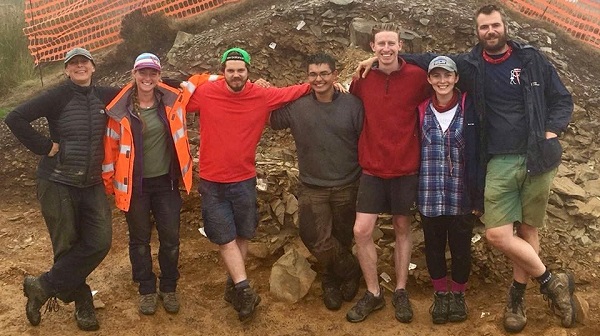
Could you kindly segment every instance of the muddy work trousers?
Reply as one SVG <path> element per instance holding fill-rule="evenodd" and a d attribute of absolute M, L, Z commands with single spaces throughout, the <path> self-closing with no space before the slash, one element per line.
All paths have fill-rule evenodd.
<path fill-rule="evenodd" d="M 54 254 L 54 264 L 49 271 L 41 275 L 41 281 L 45 291 L 49 294 L 58 298 L 65 302 L 71 302 L 81 297 L 87 297 L 90 290 L 86 282 L 87 276 L 98 266 L 108 253 L 111 245 L 112 233 L 111 213 L 108 201 L 102 184 L 83 188 L 74 187 L 38 178 L 37 189 L 37 195 L 46 224 L 49 232 Z"/>
<path fill-rule="evenodd" d="M 304 184 L 300 185 L 299 194 L 299 234 L 304 244 L 319 262 L 323 278 L 323 282 L 343 280 L 356 275 L 360 270 L 356 259 L 351 252 L 353 236 L 353 228 L 356 216 L 356 201 L 358 186 L 358 181 L 348 185 L 337 187 L 317 187 Z"/>

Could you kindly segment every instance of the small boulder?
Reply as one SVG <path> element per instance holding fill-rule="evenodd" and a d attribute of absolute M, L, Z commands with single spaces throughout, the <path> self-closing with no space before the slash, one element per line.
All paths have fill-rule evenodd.
<path fill-rule="evenodd" d="M 270 277 L 270 291 L 273 296 L 279 299 L 293 303 L 297 302 L 307 294 L 316 276 L 316 272 L 312 270 L 307 260 L 295 249 L 291 248 L 273 265 Z"/>

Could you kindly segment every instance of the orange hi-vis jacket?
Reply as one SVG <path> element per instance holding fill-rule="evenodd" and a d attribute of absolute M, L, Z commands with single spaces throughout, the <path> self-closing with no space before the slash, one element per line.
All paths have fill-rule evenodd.
<path fill-rule="evenodd" d="M 129 84 L 121 90 L 119 94 L 107 105 L 106 112 L 110 116 L 104 140 L 105 156 L 102 168 L 102 174 L 106 193 L 115 195 L 116 207 L 128 212 L 132 193 L 133 184 L 134 148 L 133 134 L 129 117 L 129 98 L 134 84 Z M 185 107 L 191 96 L 188 90 L 178 90 L 161 83 L 156 86 L 162 95 L 160 104 L 164 105 L 166 116 L 179 165 L 181 175 L 185 189 L 189 194 L 192 184 L 192 158 L 190 152 L 186 123 L 186 116 Z M 206 77 L 205 81 L 209 80 L 210 75 L 201 75 Z"/>

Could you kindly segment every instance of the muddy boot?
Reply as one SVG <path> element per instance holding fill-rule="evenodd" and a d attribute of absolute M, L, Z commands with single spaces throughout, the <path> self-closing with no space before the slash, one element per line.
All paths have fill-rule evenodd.
<path fill-rule="evenodd" d="M 540 291 L 546 298 L 550 299 L 551 308 L 559 311 L 561 318 L 562 327 L 572 327 L 576 321 L 576 314 L 575 305 L 573 297 L 573 294 L 575 287 L 574 279 L 571 273 L 558 273 L 552 275 L 548 283 L 540 288 Z"/>
<path fill-rule="evenodd" d="M 504 314 L 504 320 L 503 324 L 506 331 L 516 333 L 522 331 L 526 325 L 527 319 L 525 310 L 524 295 L 524 290 L 520 290 L 511 285 L 509 291 L 508 300 L 506 308 Z"/>
<path fill-rule="evenodd" d="M 142 314 L 147 315 L 151 315 L 155 314 L 158 300 L 157 298 L 157 294 L 155 293 L 151 293 L 147 294 L 141 294 L 139 298 L 139 310 Z"/>
<path fill-rule="evenodd" d="M 338 278 L 331 274 L 323 274 L 322 277 L 323 302 L 327 309 L 332 310 L 336 310 L 340 309 L 343 301 L 342 292 L 340 289 L 340 282 Z"/>
<path fill-rule="evenodd" d="M 356 323 L 363 321 L 373 312 L 382 309 L 385 305 L 385 301 L 382 289 L 380 287 L 380 293 L 378 297 L 374 295 L 374 294 L 367 290 L 363 297 L 357 302 L 355 306 L 350 309 L 346 315 L 346 319 L 350 322 Z"/>
<path fill-rule="evenodd" d="M 237 303 L 233 305 L 239 307 L 238 313 L 238 317 L 241 322 L 246 322 L 252 319 L 254 315 L 256 306 L 261 302 L 261 297 L 249 286 L 247 287 L 236 290 L 237 297 L 236 298 Z"/>
<path fill-rule="evenodd" d="M 229 276 L 226 281 L 224 294 L 223 299 L 227 302 L 231 304 L 234 304 L 236 295 L 235 287 L 233 281 Z M 234 306 L 234 307 L 237 311 L 240 309 Z"/>
<path fill-rule="evenodd" d="M 93 299 L 90 291 L 86 290 L 85 292 L 80 294 L 75 300 L 75 318 L 79 329 L 86 331 L 95 331 L 99 329 L 99 325 L 98 321 L 96 317 L 95 310 L 93 303 Z"/>
<path fill-rule="evenodd" d="M 180 308 L 180 305 L 176 292 L 159 292 L 159 296 L 162 300 L 164 309 L 169 313 L 174 314 L 178 313 Z"/>
<path fill-rule="evenodd" d="M 31 325 L 35 326 L 39 325 L 41 319 L 41 315 L 40 310 L 41 308 L 51 296 L 50 294 L 45 291 L 42 285 L 40 278 L 28 275 L 24 278 L 23 287 L 24 294 L 27 298 L 26 309 L 26 315 Z"/>
<path fill-rule="evenodd" d="M 449 299 L 451 295 L 450 293 L 438 291 L 434 293 L 434 300 L 432 305 L 430 308 L 430 313 L 432 317 L 433 324 L 444 324 L 448 321 Z"/>
<path fill-rule="evenodd" d="M 348 252 L 342 254 L 331 268 L 331 273 L 337 276 L 341 281 L 340 288 L 343 299 L 348 302 L 352 301 L 358 292 L 362 273 L 358 261 L 355 256 Z"/>
<path fill-rule="evenodd" d="M 465 292 L 450 292 L 449 295 L 448 321 L 452 322 L 461 322 L 466 320 L 468 311 L 467 306 L 465 300 Z"/>
<path fill-rule="evenodd" d="M 404 323 L 408 323 L 412 321 L 413 316 L 413 312 L 411 304 L 409 299 L 407 289 L 396 289 L 393 296 L 392 302 L 395 309 L 395 318 L 400 322 Z"/>

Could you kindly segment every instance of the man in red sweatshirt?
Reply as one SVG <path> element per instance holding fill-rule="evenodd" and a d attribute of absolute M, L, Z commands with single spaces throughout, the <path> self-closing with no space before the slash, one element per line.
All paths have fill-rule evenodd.
<path fill-rule="evenodd" d="M 193 93 L 187 106 L 187 112 L 199 111 L 200 134 L 199 167 L 200 182 L 199 186 L 202 202 L 202 211 L 205 232 L 212 243 L 217 244 L 229 276 L 227 282 L 224 299 L 232 304 L 238 313 L 240 321 L 245 322 L 254 315 L 255 307 L 260 303 L 260 297 L 250 286 L 247 276 L 244 261 L 247 253 L 249 240 L 254 236 L 257 225 L 255 151 L 265 124 L 268 120 L 270 112 L 310 92 L 310 84 L 297 85 L 281 88 L 265 88 L 248 82 L 250 56 L 244 49 L 233 48 L 226 51 L 221 58 L 222 70 L 226 80 L 209 82 L 197 88 Z M 194 87 L 188 83 L 187 88 Z"/>
<path fill-rule="evenodd" d="M 347 314 L 347 320 L 351 322 L 362 322 L 371 312 L 383 308 L 385 301 L 378 281 L 376 248 L 372 239 L 372 235 L 379 213 L 391 213 L 396 236 L 395 243 L 394 260 L 396 277 L 396 287 L 392 301 L 395 308 L 395 318 L 405 324 L 411 321 L 413 315 L 406 289 L 406 285 L 412 245 L 410 234 L 410 215 L 416 211 L 416 203 L 420 154 L 417 122 L 417 105 L 431 94 L 425 71 L 414 65 L 408 64 L 398 57 L 403 42 L 399 39 L 399 26 L 389 23 L 374 26 L 371 45 L 378 62 L 366 78 L 353 81 L 349 91 L 363 101 L 365 114 L 364 125 L 359 141 L 359 163 L 363 169 L 358 192 L 357 213 L 354 231 L 358 257 L 367 287 L 367 292 Z"/>

